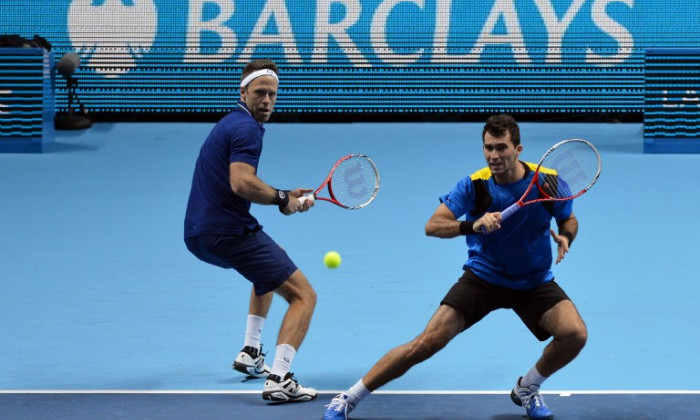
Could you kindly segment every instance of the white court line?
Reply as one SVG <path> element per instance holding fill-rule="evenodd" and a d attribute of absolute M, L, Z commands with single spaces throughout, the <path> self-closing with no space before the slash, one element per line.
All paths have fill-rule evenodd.
<path fill-rule="evenodd" d="M 261 392 L 260 390 L 0 390 L 0 394 L 257 394 Z M 573 395 L 613 395 L 636 394 L 700 394 L 700 390 L 579 390 L 575 391 L 542 391 L 541 394 L 551 394 L 566 397 Z M 386 391 L 380 390 L 371 393 L 381 395 L 498 395 L 509 394 L 511 390 L 505 391 L 460 391 L 456 390 L 438 391 L 419 391 L 415 390 L 397 391 Z M 346 390 L 319 390 L 318 393 L 329 394 L 338 394 Z"/>

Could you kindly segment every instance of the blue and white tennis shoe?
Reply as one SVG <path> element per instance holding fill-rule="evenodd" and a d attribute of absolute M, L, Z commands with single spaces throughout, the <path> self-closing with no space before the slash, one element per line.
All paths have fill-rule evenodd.
<path fill-rule="evenodd" d="M 355 404 L 351 402 L 352 398 L 346 393 L 341 393 L 332 399 L 332 400 L 329 404 L 325 406 L 326 410 L 324 413 L 323 420 L 348 420 L 348 414 L 355 408 Z"/>
<path fill-rule="evenodd" d="M 521 377 L 517 381 L 515 386 L 510 395 L 512 401 L 516 404 L 525 408 L 528 419 L 533 420 L 552 420 L 554 416 L 550 409 L 546 405 L 543 398 L 539 392 L 539 385 L 532 385 L 528 387 L 524 387 L 520 386 Z"/>

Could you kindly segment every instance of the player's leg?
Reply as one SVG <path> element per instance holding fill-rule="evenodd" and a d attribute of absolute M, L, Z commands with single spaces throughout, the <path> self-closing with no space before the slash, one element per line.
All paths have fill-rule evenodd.
<path fill-rule="evenodd" d="M 316 389 L 300 386 L 290 371 L 293 360 L 308 330 L 317 299 L 316 294 L 307 279 L 301 271 L 297 269 L 274 291 L 287 301 L 289 306 L 283 320 L 278 337 L 273 365 L 265 384 L 263 395 L 264 399 L 280 402 L 293 402 L 308 401 L 317 397 Z"/>
<path fill-rule="evenodd" d="M 323 420 L 345 420 L 358 403 L 371 392 L 406 373 L 411 367 L 427 359 L 445 346 L 454 337 L 480 320 L 487 314 L 500 306 L 499 298 L 488 287 L 484 287 L 485 282 L 474 275 L 471 271 L 467 270 L 461 278 L 455 283 L 442 300 L 441 304 L 422 333 L 412 341 L 391 350 L 376 363 L 365 376 L 349 389 L 335 397 L 326 407 Z"/>
<path fill-rule="evenodd" d="M 261 229 L 256 229 L 243 235 L 231 236 L 203 235 L 187 242 L 188 248 L 202 260 L 224 268 L 232 268 L 236 270 L 253 284 L 254 294 L 250 301 L 250 312 L 254 314 L 266 315 L 272 300 L 272 292 L 276 291 L 286 299 L 290 305 L 282 325 L 275 353 L 275 360 L 266 381 L 262 398 L 280 401 L 307 401 L 316 397 L 316 391 L 310 388 L 300 387 L 289 373 L 290 366 L 296 352 L 308 329 L 316 301 L 316 295 L 306 278 L 298 269 L 283 249 L 278 245 Z M 257 362 L 262 361 L 264 370 L 264 359 L 258 355 Z M 280 395 L 277 388 L 284 389 Z"/>
<path fill-rule="evenodd" d="M 410 342 L 392 349 L 375 364 L 363 378 L 362 381 L 368 390 L 373 391 L 393 380 L 403 375 L 413 366 L 426 360 L 443 348 L 450 341 L 463 330 L 464 318 L 459 312 L 449 305 L 440 305 L 422 333 Z"/>
<path fill-rule="evenodd" d="M 583 348 L 587 340 L 587 328 L 575 306 L 570 300 L 563 300 L 547 311 L 541 318 L 539 322 L 540 327 L 550 333 L 554 337 L 545 348 L 541 357 L 536 364 L 537 369 L 543 376 L 548 377 L 572 361 Z"/>
<path fill-rule="evenodd" d="M 272 292 L 267 293 L 260 296 L 256 295 L 254 287 L 251 289 L 251 293 L 249 305 L 249 314 L 261 317 L 266 318 L 270 308 L 273 299 L 274 293 Z"/>
<path fill-rule="evenodd" d="M 539 391 L 540 387 L 547 378 L 575 358 L 583 347 L 587 339 L 587 331 L 584 323 L 575 307 L 563 290 L 554 282 L 549 282 L 532 291 L 525 292 L 519 299 L 522 303 L 514 306 L 516 312 L 539 340 L 544 341 L 550 337 L 554 337 L 545 348 L 542 355 L 535 365 L 522 377 L 517 380 L 511 395 L 512 402 L 525 407 L 529 419 L 552 419 L 553 415 L 545 403 Z"/>
<path fill-rule="evenodd" d="M 315 292 L 305 276 L 300 270 L 296 270 L 290 277 L 274 291 L 281 296 L 289 303 L 289 307 L 282 322 L 278 338 L 278 344 L 283 343 L 289 344 L 298 349 L 307 333 L 310 322 L 316 303 L 317 297 Z"/>
<path fill-rule="evenodd" d="M 441 303 L 422 333 L 408 343 L 394 348 L 387 353 L 353 386 L 346 391 L 336 396 L 326 407 L 323 420 L 345 420 L 349 414 L 361 400 L 375 390 L 389 382 L 403 375 L 413 366 L 426 360 L 444 347 L 447 343 L 464 329 L 464 317 L 454 307 Z"/>
<path fill-rule="evenodd" d="M 265 378 L 270 374 L 270 367 L 265 363 L 265 355 L 261 341 L 261 337 L 263 326 L 271 305 L 274 292 L 269 292 L 259 296 L 255 294 L 255 289 L 252 287 L 249 305 L 249 313 L 247 317 L 244 344 L 242 349 L 237 356 L 232 365 L 233 369 L 254 377 Z"/>

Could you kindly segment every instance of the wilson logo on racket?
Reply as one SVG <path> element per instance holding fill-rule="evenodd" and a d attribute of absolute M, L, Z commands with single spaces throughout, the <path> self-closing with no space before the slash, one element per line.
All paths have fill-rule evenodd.
<path fill-rule="evenodd" d="M 350 164 L 346 166 L 343 176 L 345 182 L 348 195 L 357 198 L 367 197 L 368 189 L 367 178 L 363 172 L 361 162 L 359 159 L 352 159 Z"/>
<path fill-rule="evenodd" d="M 379 174 L 375 164 L 368 156 L 361 154 L 350 154 L 340 159 L 332 168 L 323 183 L 311 194 L 300 198 L 301 203 L 309 199 L 314 200 L 316 199 L 332 203 L 346 209 L 361 209 L 373 201 L 379 191 Z M 318 194 L 326 188 L 329 196 L 325 197 Z"/>

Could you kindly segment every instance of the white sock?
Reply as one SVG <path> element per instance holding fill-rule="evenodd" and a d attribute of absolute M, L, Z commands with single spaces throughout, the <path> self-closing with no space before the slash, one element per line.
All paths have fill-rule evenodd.
<path fill-rule="evenodd" d="M 541 375 L 534 365 L 531 370 L 522 378 L 520 382 L 520 386 L 524 387 L 528 387 L 531 385 L 535 385 L 539 386 L 548 378 Z"/>
<path fill-rule="evenodd" d="M 358 382 L 345 392 L 349 397 L 351 403 L 357 404 L 368 395 L 372 392 L 366 388 L 361 378 Z"/>
<path fill-rule="evenodd" d="M 290 370 L 296 351 L 291 345 L 287 344 L 280 344 L 276 346 L 274 362 L 270 373 L 278 376 L 283 379 Z"/>
<path fill-rule="evenodd" d="M 244 343 L 244 346 L 249 346 L 259 350 L 260 347 L 261 337 L 263 326 L 265 322 L 265 318 L 255 315 L 248 314 L 247 321 Z"/>

